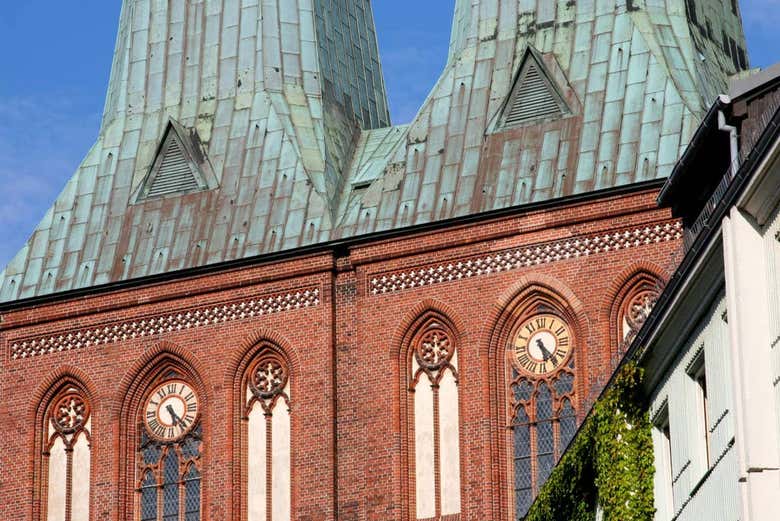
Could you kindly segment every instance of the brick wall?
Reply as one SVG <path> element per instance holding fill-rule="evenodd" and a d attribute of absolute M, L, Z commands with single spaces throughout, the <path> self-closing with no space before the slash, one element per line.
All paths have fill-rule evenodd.
<path fill-rule="evenodd" d="M 130 519 L 133 508 L 135 420 L 132 413 L 139 399 L 137 385 L 152 364 L 168 359 L 192 371 L 202 398 L 204 437 L 203 520 L 241 520 L 241 459 L 239 370 L 252 348 L 265 338 L 281 348 L 292 362 L 293 510 L 296 521 L 407 519 L 411 509 L 402 461 L 409 445 L 402 434 L 401 343 L 407 325 L 429 307 L 445 314 L 458 329 L 463 519 L 505 519 L 509 518 L 507 435 L 503 389 L 496 359 L 496 330 L 513 298 L 533 283 L 564 299 L 576 316 L 577 411 L 581 418 L 588 402 L 608 378 L 615 338 L 609 312 L 624 283 L 640 269 L 665 277 L 674 266 L 681 243 L 678 229 L 666 211 L 655 209 L 655 191 L 641 191 L 633 194 L 609 197 L 384 240 L 362 243 L 340 250 L 113 291 L 8 311 L 0 323 L 3 380 L 0 413 L 7 434 L 0 450 L 4 472 L 0 474 L 4 519 L 35 519 L 36 418 L 46 392 L 65 374 L 80 380 L 92 397 L 92 520 Z"/>

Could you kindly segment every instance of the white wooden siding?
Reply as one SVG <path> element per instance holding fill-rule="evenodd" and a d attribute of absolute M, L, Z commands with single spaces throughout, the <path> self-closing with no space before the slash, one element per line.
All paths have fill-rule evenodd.
<path fill-rule="evenodd" d="M 680 340 L 685 346 L 665 380 L 654 394 L 651 407 L 651 416 L 655 417 L 667 403 L 671 440 L 674 511 L 682 519 L 685 511 L 690 509 L 689 503 L 695 500 L 704 510 L 695 510 L 699 514 L 724 503 L 736 505 L 738 500 L 736 469 L 731 470 L 732 480 L 718 477 L 726 470 L 720 468 L 730 456 L 734 435 L 733 412 L 733 394 L 731 383 L 729 340 L 725 296 L 721 294 L 689 338 Z M 703 447 L 703 427 L 698 402 L 697 382 L 688 373 L 699 356 L 704 357 L 708 393 L 707 410 L 707 428 L 710 434 L 710 462 L 714 467 L 709 467 Z M 665 496 L 657 494 L 657 520 L 664 521 L 672 518 L 663 502 Z M 656 449 L 657 489 L 665 485 L 659 481 L 665 469 L 665 460 Z M 728 515 L 728 508 L 705 519 L 737 519 Z M 653 443 L 658 444 L 660 440 L 656 433 Z M 666 346 L 656 346 L 662 350 Z"/>
<path fill-rule="evenodd" d="M 764 229 L 764 241 L 767 258 L 767 270 L 769 313 L 769 327 L 771 343 L 772 363 L 772 376 L 776 403 L 780 403 L 780 207 L 774 211 L 773 217 L 769 219 Z M 780 448 L 780 414 L 775 413 L 776 439 Z"/>

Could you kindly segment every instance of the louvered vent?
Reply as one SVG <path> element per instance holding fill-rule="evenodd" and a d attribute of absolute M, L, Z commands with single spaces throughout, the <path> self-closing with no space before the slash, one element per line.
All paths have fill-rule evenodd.
<path fill-rule="evenodd" d="M 548 117 L 562 115 L 563 113 L 558 97 L 535 63 L 530 63 L 522 77 L 508 108 L 504 121 L 504 126 L 516 126 L 534 120 Z"/>
<path fill-rule="evenodd" d="M 200 186 L 177 140 L 170 139 L 166 152 L 151 185 L 148 190 L 146 197 L 151 198 L 159 197 L 175 193 L 183 193 L 198 190 Z"/>

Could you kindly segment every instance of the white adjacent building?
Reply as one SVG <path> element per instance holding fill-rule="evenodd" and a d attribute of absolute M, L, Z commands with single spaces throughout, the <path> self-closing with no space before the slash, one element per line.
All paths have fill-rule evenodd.
<path fill-rule="evenodd" d="M 722 96 L 715 102 L 659 196 L 659 202 L 683 220 L 685 232 L 685 253 L 681 263 L 635 339 L 629 352 L 646 370 L 645 383 L 650 402 L 656 470 L 655 481 L 656 520 L 771 521 L 780 520 L 780 214 L 780 65 L 733 82 L 730 97 Z"/>

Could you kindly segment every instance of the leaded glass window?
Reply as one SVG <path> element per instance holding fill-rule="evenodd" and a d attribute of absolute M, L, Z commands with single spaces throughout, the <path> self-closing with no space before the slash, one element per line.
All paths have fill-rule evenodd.
<path fill-rule="evenodd" d="M 138 494 L 138 521 L 200 521 L 201 501 L 201 480 L 202 428 L 198 413 L 193 413 L 189 418 L 187 414 L 187 405 L 196 399 L 189 395 L 195 391 L 184 381 L 175 376 L 157 384 L 147 398 L 140 414 L 139 429 L 139 445 L 137 450 Z M 174 433 L 171 437 L 167 431 L 151 431 L 150 426 L 164 425 L 165 420 L 172 423 Z M 190 410 L 196 410 L 196 406 L 192 406 Z"/>
<path fill-rule="evenodd" d="M 554 453 L 555 445 L 553 432 L 552 397 L 550 390 L 546 383 L 542 382 L 538 388 L 536 399 L 537 423 L 536 430 L 537 462 L 537 488 L 541 488 L 548 478 L 554 464 Z"/>
<path fill-rule="evenodd" d="M 531 429 L 530 420 L 523 406 L 519 406 L 516 413 L 515 422 L 513 430 L 514 454 L 514 473 L 515 503 L 516 511 L 526 513 L 530 507 L 533 497 L 532 491 L 531 442 Z"/>
<path fill-rule="evenodd" d="M 185 490 L 185 521 L 199 521 L 200 517 L 200 474 L 195 465 L 191 465 L 189 470 L 185 476 L 184 486 Z"/>
<path fill-rule="evenodd" d="M 526 375 L 521 375 L 513 366 L 510 371 L 511 381 L 509 392 L 512 418 L 510 426 L 511 435 L 513 505 L 516 519 L 524 519 L 536 495 L 549 477 L 553 467 L 571 441 L 576 431 L 576 412 L 572 402 L 574 394 L 574 366 L 573 361 L 550 378 L 536 378 Z"/>
<path fill-rule="evenodd" d="M 157 521 L 157 482 L 152 471 L 147 471 L 143 480 L 142 483 L 140 499 L 141 521 Z"/>

